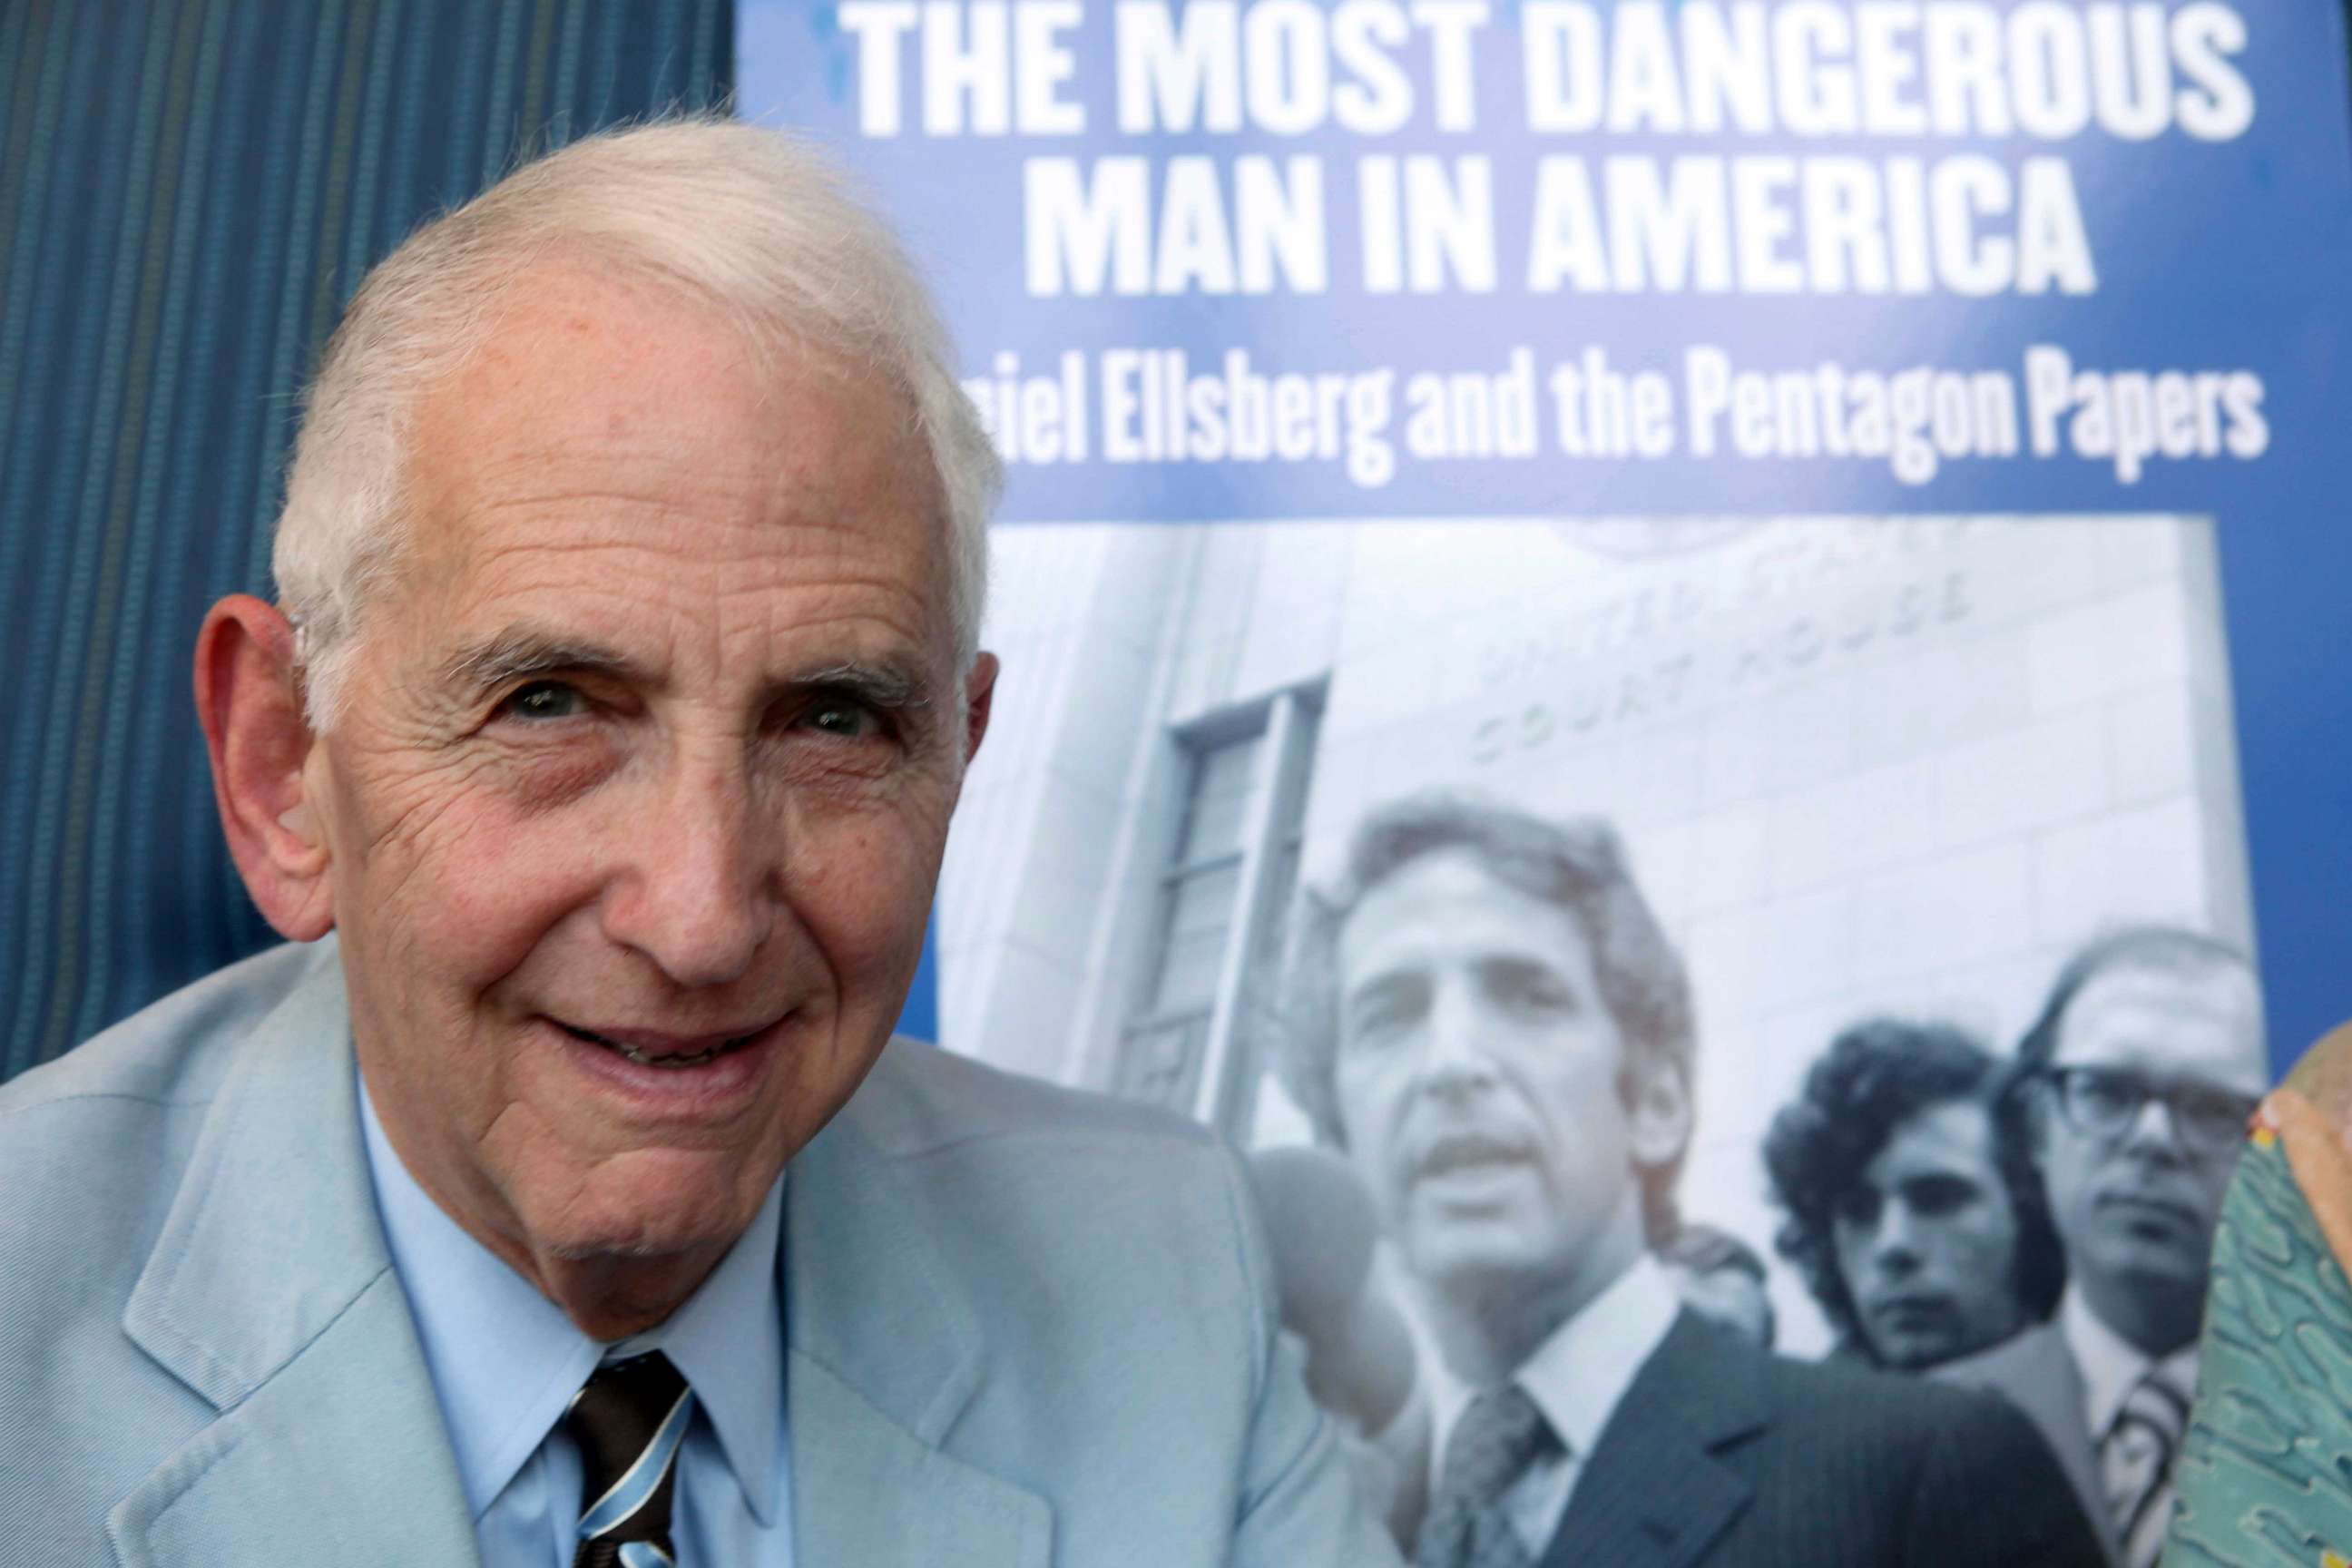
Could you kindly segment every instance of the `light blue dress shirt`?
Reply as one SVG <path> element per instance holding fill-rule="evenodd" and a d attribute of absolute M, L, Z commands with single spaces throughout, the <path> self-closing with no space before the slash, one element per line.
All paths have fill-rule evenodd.
<path fill-rule="evenodd" d="M 581 1481 L 578 1452 L 559 1420 L 599 1360 L 663 1351 L 690 1384 L 696 1406 L 677 1462 L 672 1532 L 680 1568 L 789 1568 L 793 1562 L 780 1244 L 782 1180 L 771 1191 L 750 1228 L 694 1294 L 659 1327 L 611 1346 L 588 1338 L 532 1286 L 465 1233 L 417 1184 L 386 1139 L 362 1083 L 360 1097 L 367 1154 L 389 1247 L 410 1302 L 487 1568 L 571 1568 L 575 1549 Z"/>

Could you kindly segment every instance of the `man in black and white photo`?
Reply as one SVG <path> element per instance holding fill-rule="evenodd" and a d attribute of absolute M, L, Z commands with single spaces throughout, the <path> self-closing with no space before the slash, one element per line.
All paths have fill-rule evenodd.
<path fill-rule="evenodd" d="M 1683 1307 L 1649 1247 L 1672 1230 L 1675 1184 L 1691 1139 L 1696 1026 L 1684 969 L 1633 883 L 1613 829 L 1590 819 L 1560 826 L 1502 808 L 1420 796 L 1374 812 L 1358 829 L 1341 884 L 1308 908 L 1289 1080 L 1325 1141 L 1349 1153 L 1366 1180 L 1442 1363 L 1435 1483 L 1415 1542 L 1417 1568 L 1519 1568 L 1604 1563 L 1613 1568 L 1936 1564 L 2071 1565 L 2096 1563 L 2098 1548 L 2045 1447 L 2014 1410 L 1922 1384 L 1774 1358 Z"/>
<path fill-rule="evenodd" d="M 2021 1043 L 2009 1090 L 2026 1113 L 2067 1269 L 2067 1289 L 2051 1323 L 1948 1371 L 1951 1377 L 2003 1391 L 2039 1424 L 2106 1531 L 2113 1559 L 2126 1568 L 2150 1568 L 2159 1555 L 2170 1510 L 2170 1468 L 2197 1383 L 2197 1348 L 2216 1217 L 2252 1111 L 2266 1085 L 2257 989 L 2252 967 L 2239 952 L 2200 932 L 2137 927 L 2095 940 L 2063 967 L 2039 1016 Z"/>
<path fill-rule="evenodd" d="M 1954 1026 L 1877 1017 L 1846 1027 L 1808 1072 L 1800 1098 L 1776 1114 L 1762 1150 L 1775 1200 L 1788 1215 L 1777 1237 L 1778 1249 L 1800 1272 L 1838 1338 L 1839 1352 L 1888 1369 L 1917 1373 L 1988 1348 L 2047 1318 L 2063 1284 L 2063 1266 L 2019 1118 L 1995 1116 L 2000 1064 L 1981 1045 Z"/>

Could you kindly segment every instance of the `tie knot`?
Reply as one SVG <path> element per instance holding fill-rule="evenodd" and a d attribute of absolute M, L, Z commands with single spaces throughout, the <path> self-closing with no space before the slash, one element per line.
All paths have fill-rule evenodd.
<path fill-rule="evenodd" d="M 613 1555 L 627 1541 L 657 1544 L 667 1557 L 672 1467 L 689 1416 L 690 1393 L 685 1380 L 665 1355 L 656 1352 L 598 1366 L 564 1416 L 566 1428 L 579 1448 L 582 1463 L 582 1563 L 635 1562 L 629 1555 Z"/>
<path fill-rule="evenodd" d="M 1556 1436 L 1536 1403 L 1515 1383 L 1480 1392 L 1466 1407 L 1447 1445 L 1441 1487 L 1479 1503 L 1493 1501 Z"/>

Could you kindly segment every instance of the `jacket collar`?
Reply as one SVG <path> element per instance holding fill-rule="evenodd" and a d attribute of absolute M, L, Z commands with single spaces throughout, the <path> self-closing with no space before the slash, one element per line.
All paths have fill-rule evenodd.
<path fill-rule="evenodd" d="M 1623 1568 L 1690 1568 L 1751 1500 L 1749 1484 L 1717 1457 L 1718 1451 L 1769 1424 L 1770 1405 L 1759 1353 L 1727 1342 L 1727 1335 L 1684 1309 L 1635 1378 L 1571 1495 L 1568 1514 L 1544 1561 L 1545 1568 L 1591 1562 Z"/>
<path fill-rule="evenodd" d="M 125 1565 L 192 1562 L 476 1563 L 475 1540 L 431 1384 L 379 1226 L 361 1142 L 347 1009 L 337 947 L 331 940 L 302 958 L 304 977 L 245 1042 L 205 1116 L 176 1196 L 122 1319 L 128 1337 L 221 1414 L 145 1479 L 109 1516 L 110 1533 Z"/>
<path fill-rule="evenodd" d="M 917 1185 L 877 1138 L 877 1103 L 889 1095 L 898 1066 L 894 1046 L 856 1096 L 794 1159 L 786 1189 L 787 1323 L 796 1560 L 910 1567 L 946 1561 L 989 1568 L 1043 1568 L 1050 1552 L 1053 1516 L 1044 1498 L 950 1456 L 941 1447 L 982 1381 L 985 1343 L 980 1316 L 941 1254 Z"/>

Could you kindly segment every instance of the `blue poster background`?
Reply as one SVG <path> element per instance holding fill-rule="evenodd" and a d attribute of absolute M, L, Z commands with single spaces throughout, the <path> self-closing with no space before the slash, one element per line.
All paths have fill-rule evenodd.
<path fill-rule="evenodd" d="M 1724 513 L 2196 512 L 2217 518 L 2255 914 L 2274 1061 L 2282 1067 L 2352 1004 L 2352 641 L 2343 632 L 2352 457 L 2340 378 L 2348 320 L 2341 281 L 2352 252 L 2352 142 L 2341 12 L 2308 0 L 2242 0 L 2243 43 L 2227 57 L 2253 95 L 2252 118 L 2225 140 L 2201 140 L 2175 126 L 2140 141 L 2087 130 L 2066 138 L 1531 132 L 1524 87 L 1522 5 L 1496 0 L 1469 38 L 1474 127 L 1436 126 L 1427 47 L 1401 49 L 1418 95 L 1405 124 L 1374 136 L 1323 123 L 1299 133 L 1118 131 L 1113 5 L 1087 3 L 1054 37 L 1069 59 L 1053 95 L 1084 113 L 1077 133 L 927 132 L 920 89 L 922 6 L 898 7 L 896 132 L 876 134 L 861 57 L 894 8 L 745 0 L 739 14 L 739 106 L 749 118 L 800 127 L 830 144 L 869 183 L 938 285 L 969 375 L 1051 376 L 1075 353 L 1091 388 L 1107 350 L 1181 350 L 1191 374 L 1213 374 L 1235 346 L 1258 372 L 1439 374 L 1504 370 L 1511 348 L 1529 349 L 1539 374 L 1597 350 L 1620 372 L 1653 371 L 1685 391 L 1693 345 L 1711 345 L 1739 369 L 1790 373 L 1833 360 L 1845 373 L 2003 370 L 2018 377 L 2031 347 L 2056 347 L 2080 370 L 2247 374 L 2262 383 L 2260 452 L 2149 459 L 2132 480 L 2098 451 L 1949 458 L 1905 478 L 1884 458 L 1701 455 L 1678 408 L 1675 447 L 1658 458 L 1570 456 L 1549 439 L 1530 457 L 1399 458 L 1385 482 L 1363 484 L 1338 456 L 1291 461 L 1108 461 L 1097 407 L 1086 461 L 1014 462 L 1003 517 L 1010 521 Z M 1596 184 L 1605 158 L 1637 154 L 1891 161 L 1981 156 L 2015 179 L 2028 159 L 2061 159 L 2074 191 L 2095 287 L 2028 293 L 1529 292 L 1526 261 L 1539 160 L 1582 155 Z M 1171 159 L 1207 158 L 1226 192 L 1241 157 L 1317 161 L 1325 201 L 1328 275 L 1319 289 L 1153 293 L 1032 294 L 1024 267 L 1024 163 L 1068 159 L 1086 180 L 1108 159 L 1143 158 L 1158 200 Z M 1365 285 L 1356 174 L 1365 157 L 1484 156 L 1492 179 L 1494 286 L 1378 293 Z M 936 1017 L 927 991 L 909 1005 L 910 1027 Z M 948 5 L 961 26 L 987 5 Z"/>

